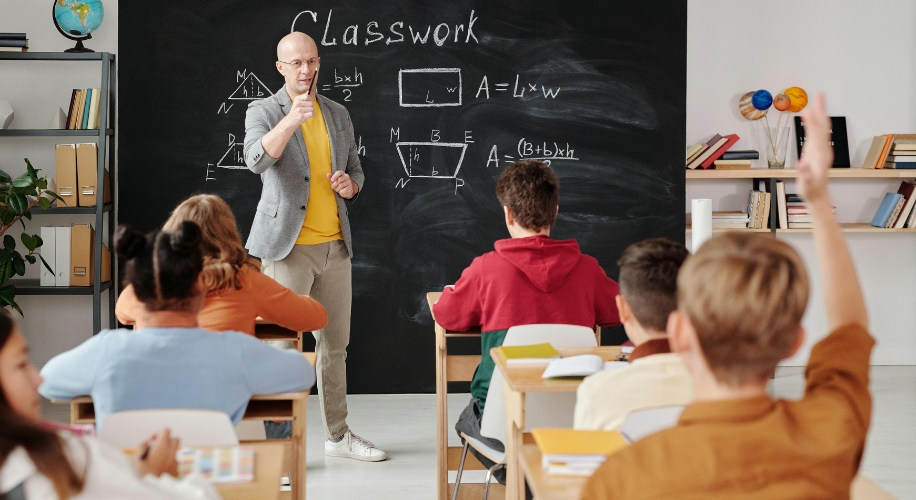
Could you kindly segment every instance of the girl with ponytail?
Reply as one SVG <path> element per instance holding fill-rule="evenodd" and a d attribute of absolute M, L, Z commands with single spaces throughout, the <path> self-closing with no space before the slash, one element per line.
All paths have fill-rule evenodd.
<path fill-rule="evenodd" d="M 219 410 L 228 414 L 236 425 L 240 421 L 249 400 L 253 395 L 307 390 L 315 383 L 315 371 L 302 354 L 293 350 L 281 351 L 263 343 L 252 336 L 236 332 L 214 333 L 199 326 L 198 315 L 206 300 L 208 290 L 205 280 L 201 228 L 193 222 L 183 220 L 172 230 L 157 231 L 144 235 L 125 225 L 119 227 L 115 236 L 115 251 L 125 262 L 125 280 L 143 306 L 141 327 L 134 330 L 109 330 L 101 332 L 81 345 L 50 360 L 41 371 L 44 381 L 38 392 L 50 399 L 68 399 L 85 394 L 92 395 L 97 425 L 102 426 L 108 413 L 137 409 L 185 408 Z"/>
<path fill-rule="evenodd" d="M 229 206 L 218 195 L 202 194 L 190 197 L 175 208 L 163 228 L 168 231 L 176 231 L 185 220 L 196 223 L 201 228 L 201 249 L 203 260 L 202 278 L 207 292 L 204 304 L 198 316 L 198 322 L 202 328 L 213 331 L 237 331 L 253 335 L 256 318 L 260 316 L 267 321 L 295 331 L 315 331 L 324 327 L 328 320 L 327 312 L 317 301 L 307 296 L 299 295 L 260 272 L 260 262 L 248 257 L 237 230 L 236 220 Z M 118 297 L 116 315 L 121 323 L 142 328 L 146 310 L 133 285 L 127 285 Z"/>
<path fill-rule="evenodd" d="M 41 398 L 37 390 L 42 378 L 29 361 L 27 342 L 8 315 L 0 314 L 0 498 L 24 498 L 28 500 L 65 500 L 112 499 L 163 500 L 177 498 L 215 499 L 220 497 L 213 488 L 200 479 L 191 479 L 181 483 L 184 493 L 174 490 L 175 479 L 167 476 L 177 474 L 175 456 L 179 441 L 170 437 L 167 429 L 158 433 L 154 444 L 144 456 L 133 465 L 122 453 L 91 437 L 80 437 L 65 431 L 57 431 L 41 421 Z"/>

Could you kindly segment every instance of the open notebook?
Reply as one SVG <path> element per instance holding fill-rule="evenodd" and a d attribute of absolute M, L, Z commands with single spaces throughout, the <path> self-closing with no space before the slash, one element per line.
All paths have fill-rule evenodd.
<path fill-rule="evenodd" d="M 250 446 L 228 446 L 226 447 L 194 448 L 183 448 L 178 451 L 177 456 L 179 479 L 193 473 L 198 473 L 208 480 L 213 483 L 238 483 L 254 481 L 254 449 Z"/>

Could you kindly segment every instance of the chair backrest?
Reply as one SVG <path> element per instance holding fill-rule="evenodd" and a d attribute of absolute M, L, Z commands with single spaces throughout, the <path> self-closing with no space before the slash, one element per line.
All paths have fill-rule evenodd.
<path fill-rule="evenodd" d="M 180 438 L 182 446 L 231 446 L 239 444 L 233 425 L 227 414 L 219 411 L 190 409 L 158 409 L 154 410 L 135 410 L 112 413 L 105 418 L 99 430 L 99 438 L 111 445 L 122 449 L 133 448 L 163 428 L 169 428 L 172 437 Z"/>
<path fill-rule="evenodd" d="M 676 425 L 681 414 L 684 410 L 685 406 L 666 406 L 633 411 L 627 415 L 621 427 L 620 432 L 628 442 L 632 443 L 647 436 Z"/>
<path fill-rule="evenodd" d="M 510 346 L 549 343 L 555 347 L 594 347 L 598 345 L 595 330 L 584 326 L 553 324 L 536 324 L 512 327 L 508 330 L 503 345 Z M 534 393 L 526 395 L 526 419 L 527 427 L 572 427 L 576 397 L 576 393 Z M 485 409 L 481 424 L 481 435 L 506 442 L 506 426 L 505 403 L 503 392 L 503 377 L 498 367 L 494 370 L 489 387 Z"/>

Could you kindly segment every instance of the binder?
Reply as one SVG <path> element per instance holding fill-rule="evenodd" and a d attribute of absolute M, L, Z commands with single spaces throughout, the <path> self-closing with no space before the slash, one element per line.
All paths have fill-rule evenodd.
<path fill-rule="evenodd" d="M 56 228 L 52 227 L 40 227 L 40 236 L 42 240 L 42 245 L 39 250 L 40 254 L 53 270 L 56 265 L 56 241 L 55 236 L 56 232 Z M 39 262 L 40 266 L 40 286 L 56 286 L 56 277 L 54 272 L 50 272 L 44 265 Z"/>
<path fill-rule="evenodd" d="M 58 144 L 55 151 L 56 159 L 56 173 L 57 193 L 64 201 L 65 205 L 58 204 L 58 206 L 74 207 L 78 206 L 77 194 L 77 169 L 76 148 L 76 144 Z"/>
<path fill-rule="evenodd" d="M 96 143 L 85 143 L 76 145 L 76 157 L 78 194 L 77 198 L 78 206 L 88 207 L 96 205 L 97 195 L 98 190 L 97 187 L 98 149 Z M 106 168 L 103 175 L 103 183 L 104 203 L 110 202 L 110 177 Z"/>
<path fill-rule="evenodd" d="M 56 286 L 70 286 L 70 263 L 71 227 L 55 227 L 55 260 Z"/>
<path fill-rule="evenodd" d="M 94 230 L 90 224 L 74 224 L 69 228 L 71 232 L 70 245 L 70 286 L 89 286 L 93 285 L 94 267 Z M 111 257 L 107 247 L 102 245 L 101 272 L 101 281 L 105 282 L 111 280 Z"/>

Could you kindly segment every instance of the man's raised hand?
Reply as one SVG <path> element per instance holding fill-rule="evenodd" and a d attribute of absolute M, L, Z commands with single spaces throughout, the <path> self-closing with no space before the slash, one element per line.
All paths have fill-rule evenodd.
<path fill-rule="evenodd" d="M 299 125 L 300 125 L 315 115 L 314 108 L 314 102 L 311 96 L 307 94 L 302 94 L 293 98 L 292 107 L 286 117 Z"/>

